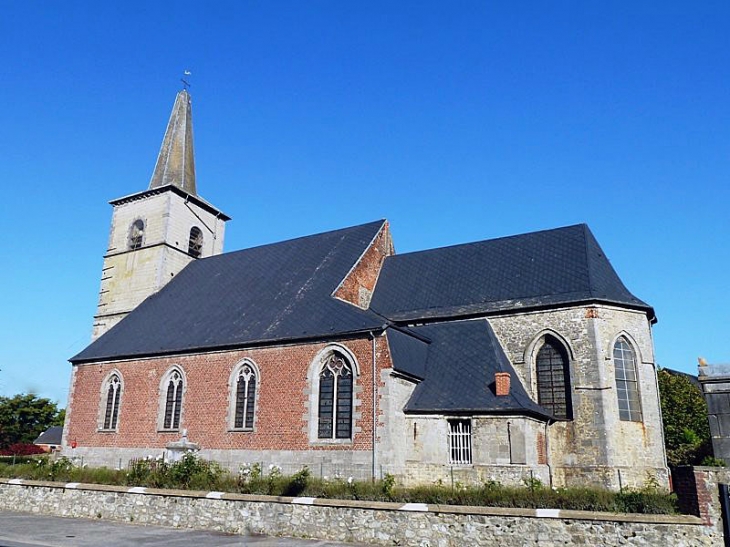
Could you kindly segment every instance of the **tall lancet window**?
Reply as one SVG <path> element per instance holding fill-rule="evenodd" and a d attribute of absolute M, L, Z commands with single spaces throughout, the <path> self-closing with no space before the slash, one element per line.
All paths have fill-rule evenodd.
<path fill-rule="evenodd" d="M 546 336 L 545 342 L 537 354 L 536 364 L 538 399 L 538 403 L 558 418 L 565 419 L 572 419 L 572 406 L 570 392 L 569 360 L 565 348 L 554 337 Z"/>
<path fill-rule="evenodd" d="M 102 429 L 107 430 L 116 430 L 118 422 L 119 410 L 121 394 L 121 382 L 118 374 L 114 374 L 106 381 L 106 387 L 105 408 L 103 420 Z"/>
<path fill-rule="evenodd" d="M 145 226 L 143 221 L 139 219 L 134 222 L 130 228 L 129 239 L 128 246 L 129 250 L 135 250 L 141 248 L 143 243 Z"/>
<path fill-rule="evenodd" d="M 625 337 L 621 336 L 616 342 L 613 349 L 613 357 L 615 369 L 615 376 L 620 420 L 625 421 L 642 421 L 642 416 L 638 385 L 637 371 L 635 354 L 631 346 Z"/>
<path fill-rule="evenodd" d="M 183 379 L 181 373 L 177 370 L 173 370 L 169 375 L 166 384 L 165 403 L 164 410 L 163 429 L 168 430 L 175 430 L 179 429 L 182 403 L 183 385 Z"/>
<path fill-rule="evenodd" d="M 189 255 L 194 258 L 198 258 L 202 255 L 203 241 L 203 236 L 202 231 L 197 227 L 195 226 L 191 228 L 189 238 L 189 246 L 188 251 Z"/>
<path fill-rule="evenodd" d="M 256 387 L 257 381 L 255 369 L 249 363 L 245 363 L 240 369 L 236 376 L 236 390 L 234 416 L 234 429 L 253 429 L 254 424 L 255 404 Z"/>
<path fill-rule="evenodd" d="M 325 361 L 320 373 L 319 384 L 319 409 L 318 438 L 323 439 L 351 439 L 352 431 L 353 376 L 351 367 L 343 355 L 335 351 Z"/>

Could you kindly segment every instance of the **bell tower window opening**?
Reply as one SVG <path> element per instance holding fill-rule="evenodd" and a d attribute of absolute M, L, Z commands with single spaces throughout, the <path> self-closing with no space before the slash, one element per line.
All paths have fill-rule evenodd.
<path fill-rule="evenodd" d="M 141 248 L 143 242 L 145 226 L 143 221 L 139 219 L 132 224 L 130 230 L 128 246 L 129 250 L 135 250 Z"/>
<path fill-rule="evenodd" d="M 319 385 L 319 409 L 318 438 L 323 439 L 351 439 L 352 431 L 353 374 L 344 356 L 337 352 L 333 352 L 326 360 L 320 372 Z"/>
<path fill-rule="evenodd" d="M 201 230 L 197 226 L 193 226 L 190 231 L 189 240 L 188 254 L 194 258 L 198 258 L 202 255 L 203 241 L 203 235 Z"/>

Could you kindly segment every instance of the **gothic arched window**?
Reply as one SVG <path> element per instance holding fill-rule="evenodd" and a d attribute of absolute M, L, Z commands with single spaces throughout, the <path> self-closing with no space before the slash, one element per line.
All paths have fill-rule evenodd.
<path fill-rule="evenodd" d="M 235 377 L 235 395 L 234 418 L 233 425 L 234 429 L 253 429 L 254 424 L 255 406 L 255 402 L 257 379 L 256 372 L 253 366 L 249 363 L 245 363 L 239 369 Z"/>
<path fill-rule="evenodd" d="M 624 421 L 642 421 L 642 415 L 638 387 L 638 383 L 635 353 L 628 341 L 625 337 L 621 336 L 614 345 L 613 352 L 613 356 L 615 371 L 615 375 L 620 419 Z"/>
<path fill-rule="evenodd" d="M 128 246 L 129 250 L 135 250 L 141 248 L 143 242 L 144 232 L 145 227 L 144 223 L 140 218 L 134 222 L 130 228 L 129 239 Z"/>
<path fill-rule="evenodd" d="M 177 430 L 180 426 L 180 419 L 182 403 L 183 385 L 183 377 L 179 370 L 173 369 L 168 375 L 167 379 L 164 385 L 165 391 L 163 423 L 163 429 L 168 430 Z"/>
<path fill-rule="evenodd" d="M 104 411 L 102 429 L 107 430 L 116 430 L 118 422 L 119 410 L 121 394 L 121 382 L 118 374 L 112 374 L 106 382 L 105 392 Z"/>
<path fill-rule="evenodd" d="M 189 241 L 188 254 L 194 258 L 198 258 L 202 255 L 203 239 L 203 235 L 201 230 L 196 226 L 191 228 L 189 236 Z"/>
<path fill-rule="evenodd" d="M 333 351 L 325 361 L 320 371 L 319 380 L 318 439 L 350 439 L 352 434 L 353 379 L 352 369 L 345 358 L 341 353 Z"/>
<path fill-rule="evenodd" d="M 547 336 L 543 345 L 537 354 L 536 365 L 538 403 L 558 418 L 565 419 L 572 419 L 572 408 L 570 390 L 569 359 L 566 351 L 562 344 L 552 337 Z"/>

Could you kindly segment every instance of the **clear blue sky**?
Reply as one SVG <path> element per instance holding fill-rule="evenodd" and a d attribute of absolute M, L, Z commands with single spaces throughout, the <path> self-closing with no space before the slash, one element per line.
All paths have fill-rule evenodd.
<path fill-rule="evenodd" d="M 398 253 L 587 222 L 630 291 L 655 307 L 660 322 L 654 327 L 657 363 L 693 373 L 700 354 L 713 363 L 730 362 L 728 309 L 730 161 L 730 2 L 292 2 L 13 2 L 4 4 L 0 27 L 0 166 L 3 300 L 0 330 L 0 396 L 30 390 L 66 405 L 71 357 L 89 342 L 111 214 L 108 200 L 146 189 L 183 69 L 191 71 L 199 194 L 228 213 L 227 251 L 388 217 Z"/>

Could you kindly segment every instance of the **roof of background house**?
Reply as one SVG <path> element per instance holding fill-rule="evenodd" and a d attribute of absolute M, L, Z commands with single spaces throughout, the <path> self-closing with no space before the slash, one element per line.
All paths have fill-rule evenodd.
<path fill-rule="evenodd" d="M 386 222 L 378 221 L 362 225 L 210 257 L 192 262 L 162 289 L 149 297 L 119 323 L 70 360 L 75 363 L 115 358 L 148 356 L 279 341 L 334 336 L 382 328 L 385 320 L 375 314 L 330 296 L 365 251 Z"/>
<path fill-rule="evenodd" d="M 390 329 L 387 334 L 391 349 L 394 369 L 422 379 L 415 389 L 405 408 L 405 412 L 420 413 L 462 413 L 517 414 L 530 415 L 543 419 L 555 419 L 548 411 L 534 402 L 527 394 L 488 322 L 482 319 L 436 323 L 410 329 L 416 334 L 430 341 L 425 343 Z M 511 377 L 510 394 L 505 396 L 496 396 L 495 391 L 495 376 L 496 372 L 509 372 Z"/>
<path fill-rule="evenodd" d="M 63 426 L 53 426 L 48 429 L 39 435 L 39 436 L 34 442 L 34 444 L 39 445 L 41 444 L 46 445 L 53 445 L 60 446 L 62 441 Z"/>
<path fill-rule="evenodd" d="M 587 226 L 582 224 L 572 226 L 388 257 L 384 263 L 371 304 L 371 309 L 392 320 L 405 322 L 428 319 L 445 318 L 586 302 L 612 303 L 643 310 L 654 320 L 654 311 L 650 306 L 630 293 L 623 284 Z"/>

